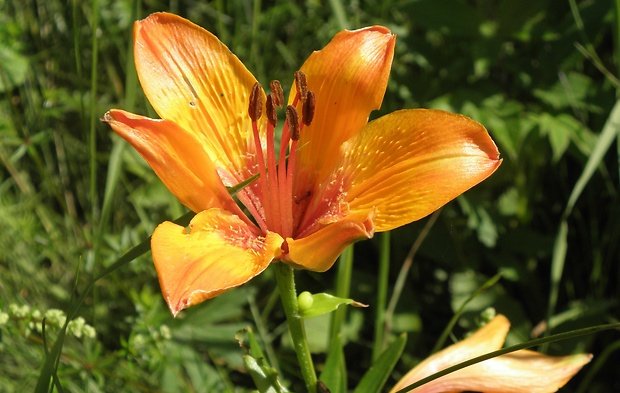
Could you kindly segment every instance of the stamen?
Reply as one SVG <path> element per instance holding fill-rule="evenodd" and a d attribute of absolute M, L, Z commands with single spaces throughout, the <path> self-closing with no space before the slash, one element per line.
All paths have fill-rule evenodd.
<path fill-rule="evenodd" d="M 279 81 L 278 80 L 274 80 L 270 82 L 270 86 L 272 94 L 274 94 L 274 104 L 281 108 L 283 107 L 284 101 L 284 95 L 282 87 Z"/>
<path fill-rule="evenodd" d="M 293 179 L 295 175 L 296 158 L 298 141 L 300 136 L 301 128 L 299 121 L 299 116 L 295 107 L 289 104 L 286 109 L 286 124 L 285 129 L 288 129 L 288 133 L 291 141 L 286 172 L 286 178 L 282 184 L 284 200 L 286 204 L 284 208 L 288 218 L 283 222 L 283 229 L 287 231 L 288 237 L 293 235 L 294 218 L 293 215 L 293 201 L 294 197 L 293 192 Z"/>
<path fill-rule="evenodd" d="M 308 126 L 310 125 L 313 119 L 315 111 L 316 103 L 316 97 L 313 91 L 308 90 L 306 100 L 302 104 L 302 120 L 305 125 Z"/>
<path fill-rule="evenodd" d="M 295 75 L 296 93 L 291 105 L 285 106 L 286 122 L 283 127 L 279 149 L 280 154 L 276 157 L 275 134 L 275 129 L 277 122 L 277 108 L 285 105 L 283 90 L 279 81 L 275 80 L 270 83 L 271 91 L 266 97 L 265 108 L 266 118 L 266 151 L 262 150 L 258 121 L 263 113 L 263 89 L 257 81 L 253 87 L 249 97 L 248 114 L 252 121 L 252 128 L 257 157 L 257 163 L 259 167 L 261 196 L 264 214 L 255 211 L 257 221 L 262 231 L 271 230 L 281 234 L 284 238 L 293 236 L 294 228 L 293 206 L 297 205 L 313 194 L 309 191 L 299 197 L 293 196 L 293 180 L 295 173 L 297 147 L 303 127 L 310 125 L 314 118 L 316 107 L 316 97 L 313 91 L 308 91 L 306 77 L 302 71 L 297 71 Z"/>
<path fill-rule="evenodd" d="M 271 217 L 268 221 L 269 227 L 279 233 L 281 230 L 281 213 L 280 208 L 281 200 L 279 194 L 278 179 L 276 163 L 275 146 L 275 131 L 273 125 L 272 127 L 270 122 L 267 127 L 266 137 L 267 149 L 267 178 L 270 189 L 269 189 L 271 213 Z"/>
<path fill-rule="evenodd" d="M 248 108 L 248 114 L 252 121 L 252 125 L 253 137 L 256 151 L 258 168 L 260 176 L 258 181 L 263 195 L 262 201 L 264 218 L 260 216 L 260 214 L 256 209 L 250 208 L 257 222 L 263 231 L 266 231 L 272 214 L 272 210 L 270 196 L 270 192 L 267 181 L 267 172 L 265 159 L 261 143 L 257 121 L 262 116 L 262 88 L 257 81 L 253 86 L 250 94 Z"/>
<path fill-rule="evenodd" d="M 262 88 L 260 83 L 256 82 L 253 87 L 250 96 L 249 101 L 248 114 L 252 121 L 255 122 L 261 117 L 262 113 Z"/>
<path fill-rule="evenodd" d="M 274 105 L 274 101 L 276 100 L 275 96 L 273 92 L 272 92 L 267 96 L 266 107 L 266 113 L 268 121 L 271 125 L 273 127 L 275 127 L 277 123 L 277 114 Z"/>
<path fill-rule="evenodd" d="M 297 92 L 300 96 L 302 102 L 305 102 L 307 95 L 308 90 L 307 89 L 307 83 L 305 74 L 301 71 L 296 71 L 294 75 Z"/>
<path fill-rule="evenodd" d="M 286 118 L 292 140 L 295 141 L 299 140 L 300 136 L 300 131 L 299 116 L 294 106 L 290 105 L 286 109 Z"/>

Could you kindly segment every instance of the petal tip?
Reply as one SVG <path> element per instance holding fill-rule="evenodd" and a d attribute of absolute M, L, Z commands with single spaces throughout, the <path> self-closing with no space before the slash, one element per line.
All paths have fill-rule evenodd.
<path fill-rule="evenodd" d="M 170 295 L 166 296 L 166 302 L 170 311 L 172 316 L 176 318 L 179 313 L 183 310 L 190 307 L 198 304 L 204 301 L 212 298 L 224 291 L 213 291 L 195 290 L 188 294 L 184 292 L 181 296 L 172 298 Z"/>
<path fill-rule="evenodd" d="M 169 298 L 165 300 L 171 313 L 174 319 L 175 318 L 176 318 L 179 313 L 186 307 L 184 307 L 181 305 L 180 304 L 174 305 L 171 303 Z"/>
<path fill-rule="evenodd" d="M 115 120 L 114 119 L 111 113 L 111 110 L 110 110 L 106 112 L 100 120 L 102 122 L 108 124 Z"/>

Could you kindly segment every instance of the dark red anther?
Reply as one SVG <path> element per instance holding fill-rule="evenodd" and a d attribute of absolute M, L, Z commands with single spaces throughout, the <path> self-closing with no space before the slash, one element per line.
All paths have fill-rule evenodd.
<path fill-rule="evenodd" d="M 253 87 L 249 99 L 248 114 L 252 121 L 255 122 L 261 117 L 262 113 L 262 88 L 260 84 L 256 82 Z"/>
<path fill-rule="evenodd" d="M 291 139 L 295 141 L 299 140 L 300 136 L 300 131 L 299 116 L 296 110 L 292 105 L 288 105 L 286 109 L 286 118 L 291 136 Z"/>
<path fill-rule="evenodd" d="M 313 119 L 315 113 L 316 101 L 316 97 L 313 91 L 308 90 L 306 100 L 302 104 L 302 120 L 305 125 L 308 126 L 310 125 Z"/>
<path fill-rule="evenodd" d="M 274 93 L 274 104 L 279 107 L 282 108 L 284 103 L 284 95 L 282 87 L 279 81 L 278 80 L 274 80 L 270 82 L 271 91 L 273 95 Z"/>
<path fill-rule="evenodd" d="M 267 96 L 266 107 L 266 112 L 267 118 L 272 127 L 275 127 L 277 123 L 277 115 L 276 110 L 274 104 L 276 99 L 275 96 L 274 92 L 272 92 Z"/>
<path fill-rule="evenodd" d="M 308 90 L 307 89 L 307 83 L 305 74 L 301 71 L 297 71 L 294 75 L 297 92 L 300 96 L 302 102 L 305 102 L 307 95 Z"/>

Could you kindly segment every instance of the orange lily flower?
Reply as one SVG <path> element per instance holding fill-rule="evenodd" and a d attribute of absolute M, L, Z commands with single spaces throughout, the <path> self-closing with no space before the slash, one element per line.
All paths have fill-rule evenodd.
<path fill-rule="evenodd" d="M 338 33 L 324 49 L 313 53 L 296 74 L 296 84 L 291 88 L 278 155 L 274 141 L 276 117 L 275 106 L 283 103 L 282 89 L 275 81 L 268 96 L 236 56 L 211 33 L 176 15 L 158 12 L 134 24 L 135 64 L 144 92 L 161 119 L 152 119 L 113 108 L 102 119 L 128 141 L 146 160 L 166 186 L 183 204 L 197 213 L 187 228 L 165 221 L 153 232 L 151 248 L 161 288 L 172 314 L 242 284 L 262 272 L 272 262 L 281 261 L 296 267 L 320 272 L 329 269 L 346 246 L 355 241 L 372 237 L 375 231 L 387 231 L 426 216 L 492 174 L 500 164 L 499 152 L 483 126 L 466 117 L 435 110 L 401 110 L 368 123 L 369 112 L 380 107 L 387 85 L 396 38 L 385 27 L 378 26 Z M 237 205 L 226 189 L 258 174 L 260 178 L 236 194 L 244 209 Z"/>
<path fill-rule="evenodd" d="M 581 354 L 559 357 L 554 357 L 528 350 L 521 350 L 483 361 L 444 376 L 407 392 L 426 393 L 454 393 L 468 391 L 487 393 L 542 393 L 555 392 L 569 381 L 593 357 L 589 354 Z M 390 392 L 393 393 L 435 373 L 462 362 L 500 349 L 508 332 L 510 323 L 504 315 L 497 315 L 493 320 L 464 340 L 450 346 L 426 359 L 404 376 Z"/>

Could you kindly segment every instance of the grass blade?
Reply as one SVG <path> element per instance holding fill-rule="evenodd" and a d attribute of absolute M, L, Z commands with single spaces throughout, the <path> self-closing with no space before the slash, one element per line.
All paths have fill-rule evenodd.
<path fill-rule="evenodd" d="M 400 358 L 404 349 L 408 337 L 403 333 L 381 354 L 377 360 L 366 373 L 353 393 L 380 392 L 396 364 Z"/>
<path fill-rule="evenodd" d="M 559 226 L 554 245 L 551 269 L 549 302 L 547 312 L 547 321 L 554 314 L 559 293 L 559 289 L 565 263 L 566 255 L 568 247 L 567 241 L 568 231 L 568 224 L 567 220 L 572 212 L 574 206 L 584 189 L 586 185 L 593 175 L 596 169 L 602 162 L 613 141 L 618 137 L 620 130 L 620 100 L 617 100 L 599 136 L 595 146 L 585 166 L 570 195 Z"/>

